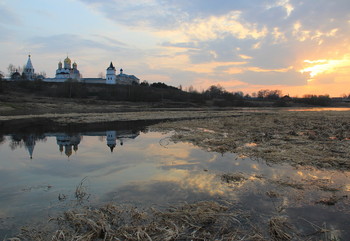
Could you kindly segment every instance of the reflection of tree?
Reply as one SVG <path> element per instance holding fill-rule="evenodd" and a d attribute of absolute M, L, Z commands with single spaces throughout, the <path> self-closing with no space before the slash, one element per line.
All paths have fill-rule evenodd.
<path fill-rule="evenodd" d="M 0 135 L 0 145 L 5 143 L 6 139 L 6 137 L 2 135 Z"/>
<path fill-rule="evenodd" d="M 21 148 L 25 145 L 28 145 L 34 143 L 38 141 L 45 142 L 47 141 L 47 139 L 44 135 L 26 134 L 14 134 L 10 136 L 10 142 L 9 147 L 10 145 L 11 150 L 14 150 L 18 148 L 18 147 Z"/>
<path fill-rule="evenodd" d="M 10 141 L 11 141 L 9 145 L 11 149 L 11 150 L 15 150 L 18 147 L 22 148 L 24 143 L 23 140 L 24 139 L 20 136 L 15 134 L 15 135 L 10 136 Z"/>

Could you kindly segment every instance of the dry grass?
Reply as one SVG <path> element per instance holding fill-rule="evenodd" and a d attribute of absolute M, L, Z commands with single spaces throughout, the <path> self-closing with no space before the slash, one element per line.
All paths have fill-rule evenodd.
<path fill-rule="evenodd" d="M 244 173 L 225 173 L 221 175 L 220 176 L 222 181 L 228 183 L 241 183 L 248 179 L 242 174 Z"/>
<path fill-rule="evenodd" d="M 99 208 L 85 208 L 80 210 L 68 211 L 61 216 L 50 221 L 56 224 L 55 229 L 45 231 L 33 229 L 23 229 L 18 238 L 22 240 L 83 240 L 87 241 L 94 240 L 182 240 L 265 240 L 262 235 L 257 232 L 252 226 L 244 226 L 246 218 L 241 211 L 230 209 L 232 205 L 206 201 L 193 204 L 185 204 L 173 207 L 163 211 L 158 209 L 139 210 L 135 207 L 109 204 Z"/>
<path fill-rule="evenodd" d="M 280 216 L 274 216 L 276 217 L 272 217 L 269 221 L 269 230 L 272 240 L 277 241 L 284 240 L 282 241 L 292 240 L 294 233 L 294 231 L 290 223 L 288 223 L 288 219 L 286 217 Z"/>
<path fill-rule="evenodd" d="M 84 177 L 77 186 L 74 195 L 75 193 L 75 197 L 79 203 L 82 203 L 83 201 L 88 199 L 90 195 L 88 194 L 87 189 L 87 185 L 86 187 L 85 182 L 87 177 Z M 61 196 L 59 194 L 59 200 Z"/>
<path fill-rule="evenodd" d="M 214 151 L 222 153 L 227 152 L 233 152 L 243 156 L 248 156 L 252 158 L 260 158 L 273 163 L 280 163 L 285 162 L 294 165 L 311 165 L 318 168 L 322 168 L 346 170 L 350 170 L 350 112 L 330 112 L 277 112 L 273 114 L 269 113 L 247 113 L 243 115 L 238 115 L 234 117 L 221 117 L 209 119 L 189 120 L 162 123 L 154 126 L 154 130 L 175 130 L 175 134 L 171 137 L 173 141 L 183 141 L 190 142 L 203 148 L 210 151 Z"/>

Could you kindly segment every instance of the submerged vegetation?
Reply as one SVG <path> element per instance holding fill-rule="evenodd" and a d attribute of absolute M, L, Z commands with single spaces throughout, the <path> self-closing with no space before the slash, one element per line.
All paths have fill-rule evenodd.
<path fill-rule="evenodd" d="M 49 222 L 55 223 L 56 231 L 41 231 L 34 229 L 23 229 L 19 238 L 31 240 L 34 236 L 37 240 L 147 240 L 212 240 L 216 239 L 220 240 L 237 239 L 247 239 L 256 235 L 249 233 L 241 227 L 246 218 L 243 213 L 231 210 L 229 205 L 215 202 L 199 202 L 195 204 L 185 204 L 169 208 L 165 210 L 161 210 L 153 208 L 146 210 L 139 209 L 131 206 L 109 204 L 99 208 L 83 208 L 79 210 L 67 211 L 61 216 L 53 219 Z"/>
<path fill-rule="evenodd" d="M 231 152 L 252 158 L 259 158 L 271 163 L 288 163 L 294 166 L 302 166 L 309 165 L 320 168 L 344 170 L 350 170 L 350 131 L 349 112 L 333 112 L 287 112 L 265 113 L 250 113 L 229 117 L 222 117 L 210 119 L 194 120 L 187 120 L 175 122 L 169 122 L 158 124 L 155 128 L 172 130 L 176 131 L 172 138 L 173 141 L 183 141 L 190 142 L 203 148 L 209 151 L 213 151 L 222 153 Z"/>
<path fill-rule="evenodd" d="M 39 241 L 50 240 L 56 241 L 81 240 L 89 241 L 98 240 L 176 240 L 246 240 L 263 241 L 272 240 L 276 241 L 295 240 L 338 240 L 333 238 L 327 238 L 332 236 L 332 230 L 318 226 L 305 220 L 309 226 L 315 230 L 313 234 L 304 234 L 298 231 L 290 222 L 288 217 L 277 214 L 269 219 L 265 228 L 251 219 L 252 213 L 241 210 L 232 203 L 209 201 L 201 201 L 193 204 L 186 203 L 164 209 L 151 208 L 147 209 L 140 209 L 129 205 L 107 204 L 98 208 L 88 207 L 66 211 L 63 215 L 49 219 L 49 224 L 43 227 L 23 227 L 20 234 L 8 240 L 14 241 L 23 240 L 35 240 Z"/>

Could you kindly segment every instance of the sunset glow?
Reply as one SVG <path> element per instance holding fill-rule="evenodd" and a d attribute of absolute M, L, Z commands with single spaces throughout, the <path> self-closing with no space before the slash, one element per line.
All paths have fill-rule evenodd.
<path fill-rule="evenodd" d="M 187 87 L 191 86 L 200 91 L 218 83 L 229 91 L 242 91 L 250 93 L 263 89 L 280 89 L 283 93 L 298 96 L 311 93 L 338 96 L 350 92 L 350 22 L 349 18 L 350 6 L 347 1 L 340 0 L 315 2 L 296 0 L 250 1 L 240 0 L 236 1 L 220 0 L 216 2 L 205 0 L 163 2 L 159 0 L 147 0 L 124 2 L 117 0 L 107 0 L 102 2 L 97 0 L 55 0 L 51 1 L 39 0 L 28 1 L 20 0 L 1 0 L 0 5 L 0 29 L 2 33 L 0 49 L 3 56 L 0 61 L 0 69 L 6 76 L 8 65 L 23 66 L 30 52 L 34 67 L 37 72 L 45 71 L 48 77 L 54 76 L 58 61 L 64 59 L 67 54 L 77 63 L 84 77 L 97 77 L 100 72 L 104 72 L 110 61 L 127 72 L 149 82 L 164 82 L 169 85 Z"/>
<path fill-rule="evenodd" d="M 350 56 L 346 55 L 343 59 L 339 60 L 323 60 L 325 59 L 312 61 L 310 60 L 304 60 L 304 62 L 309 64 L 309 67 L 307 67 L 301 70 L 302 73 L 307 72 L 309 73 L 311 78 L 313 78 L 317 76 L 318 75 L 330 73 L 337 73 L 337 71 L 345 71 L 341 69 L 346 67 L 350 67 Z M 347 69 L 345 73 L 349 72 L 347 71 Z"/>

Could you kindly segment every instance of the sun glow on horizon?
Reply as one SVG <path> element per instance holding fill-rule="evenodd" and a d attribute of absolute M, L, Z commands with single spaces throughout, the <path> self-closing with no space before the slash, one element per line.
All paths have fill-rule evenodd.
<path fill-rule="evenodd" d="M 301 70 L 299 71 L 302 73 L 308 72 L 310 76 L 311 79 L 317 76 L 322 74 L 333 73 L 339 71 L 341 68 L 346 67 L 350 67 L 350 55 L 345 55 L 343 59 L 338 60 L 334 60 L 330 59 L 329 60 L 325 59 L 313 60 L 305 60 L 302 62 L 312 65 Z"/>

